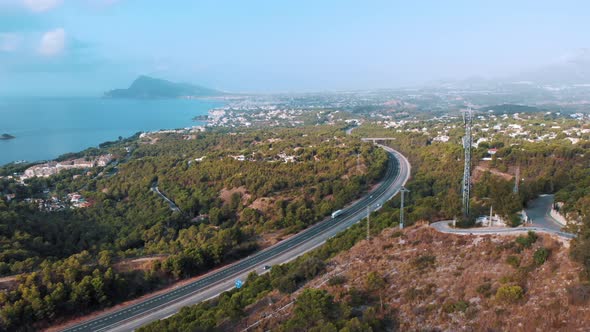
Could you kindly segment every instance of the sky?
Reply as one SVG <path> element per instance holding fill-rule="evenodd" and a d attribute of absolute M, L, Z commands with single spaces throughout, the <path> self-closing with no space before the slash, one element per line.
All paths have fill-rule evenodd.
<path fill-rule="evenodd" d="M 126 87 L 140 74 L 178 81 L 189 82 L 232 92 L 301 92 L 390 88 L 448 79 L 461 79 L 473 76 L 498 77 L 558 62 L 581 49 L 590 48 L 590 1 L 503 1 L 479 1 L 315 0 L 280 1 L 242 0 L 0 0 L 0 95 L 39 96 L 99 96 L 106 90 Z"/>

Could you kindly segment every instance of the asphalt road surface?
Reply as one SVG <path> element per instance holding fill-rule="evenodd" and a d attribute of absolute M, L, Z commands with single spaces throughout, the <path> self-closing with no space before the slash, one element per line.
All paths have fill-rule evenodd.
<path fill-rule="evenodd" d="M 551 208 L 554 200 L 554 195 L 543 195 L 535 199 L 528 203 L 528 208 L 525 210 L 528 217 L 532 220 L 532 225 L 550 229 L 557 231 L 561 230 L 562 226 L 553 219 L 550 215 Z"/>
<path fill-rule="evenodd" d="M 449 233 L 463 235 L 510 235 L 524 233 L 531 231 L 553 234 L 557 235 L 561 237 L 571 239 L 576 235 L 549 228 L 535 226 L 519 227 L 492 227 L 466 228 L 452 228 L 452 220 L 449 220 L 432 223 L 430 226 L 443 233 Z"/>
<path fill-rule="evenodd" d="M 177 212 L 182 213 L 182 212 L 178 206 L 171 200 L 160 191 L 157 185 L 157 182 L 154 182 L 154 183 L 150 189 L 150 190 L 154 192 L 159 196 L 168 204 L 170 208 L 173 212 Z"/>
<path fill-rule="evenodd" d="M 73 332 L 88 331 L 130 331 L 148 323 L 168 317 L 178 312 L 182 307 L 198 303 L 216 296 L 222 292 L 233 288 L 236 279 L 245 280 L 247 275 L 253 270 L 263 274 L 265 265 L 274 265 L 287 262 L 317 247 L 332 237 L 366 217 L 368 207 L 373 211 L 378 209 L 387 201 L 397 194 L 399 190 L 407 181 L 410 175 L 410 165 L 406 158 L 396 151 L 385 146 L 381 146 L 389 153 L 390 157 L 386 174 L 380 185 L 365 196 L 344 209 L 343 213 L 334 219 L 329 218 L 301 232 L 266 249 L 256 253 L 233 264 L 215 270 L 190 283 L 173 289 L 167 292 L 152 296 L 140 302 L 114 310 L 92 319 L 67 328 L 63 331 Z"/>

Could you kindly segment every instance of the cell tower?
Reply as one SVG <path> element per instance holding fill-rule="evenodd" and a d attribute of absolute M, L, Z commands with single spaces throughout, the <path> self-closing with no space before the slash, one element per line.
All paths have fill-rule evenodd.
<path fill-rule="evenodd" d="M 515 177 L 515 181 L 513 191 L 514 193 L 518 193 L 519 189 L 520 173 L 520 166 L 518 166 L 516 170 Z"/>
<path fill-rule="evenodd" d="M 471 158 L 472 136 L 472 111 L 469 107 L 469 109 L 463 112 L 463 117 L 465 129 L 465 136 L 463 137 L 464 157 L 464 174 L 462 183 L 463 199 L 463 213 L 466 218 L 469 214 L 470 206 L 470 192 L 471 186 L 470 182 L 471 172 Z"/>

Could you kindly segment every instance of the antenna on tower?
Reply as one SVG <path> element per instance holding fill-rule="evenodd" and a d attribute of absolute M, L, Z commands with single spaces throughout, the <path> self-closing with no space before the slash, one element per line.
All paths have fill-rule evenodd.
<path fill-rule="evenodd" d="M 463 137 L 464 157 L 464 174 L 462 183 L 463 205 L 463 213 L 466 218 L 469 215 L 470 205 L 470 192 L 471 186 L 470 182 L 471 172 L 471 158 L 472 136 L 472 112 L 471 107 L 463 112 L 463 117 L 465 129 L 465 136 Z"/>
<path fill-rule="evenodd" d="M 516 170 L 515 177 L 515 181 L 513 191 L 514 193 L 518 193 L 519 189 L 520 175 L 520 165 L 518 165 Z"/>

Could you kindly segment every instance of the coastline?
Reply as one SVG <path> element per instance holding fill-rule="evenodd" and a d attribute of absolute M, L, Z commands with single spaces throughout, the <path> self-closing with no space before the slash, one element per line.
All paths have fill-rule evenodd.
<path fill-rule="evenodd" d="M 104 142 L 115 141 L 120 137 L 128 138 L 138 133 L 206 125 L 207 121 L 194 121 L 195 117 L 208 115 L 210 110 L 223 106 L 225 103 L 218 100 L 173 99 L 169 100 L 128 100 L 94 98 L 26 98 L 10 99 L 8 103 L 0 104 L 0 114 L 3 118 L 3 131 L 17 137 L 16 139 L 2 139 L 2 152 L 0 156 L 0 167 L 22 163 L 32 164 L 50 161 L 66 154 L 78 153 L 91 148 L 96 148 Z"/>
<path fill-rule="evenodd" d="M 132 135 L 125 137 L 119 137 L 119 140 L 104 141 L 95 146 L 90 146 L 78 151 L 70 151 L 62 154 L 52 159 L 44 159 L 32 161 L 26 160 L 18 160 L 10 161 L 6 163 L 0 164 L 0 168 L 11 166 L 25 165 L 29 166 L 47 163 L 60 161 L 70 156 L 77 156 L 83 153 L 88 150 L 93 149 L 103 149 L 114 143 L 117 143 L 127 141 L 134 141 L 146 134 L 160 133 L 175 132 L 185 131 L 189 132 L 199 128 L 206 128 L 203 126 L 194 126 L 190 127 L 169 129 L 164 129 L 153 131 L 138 132 Z"/>

